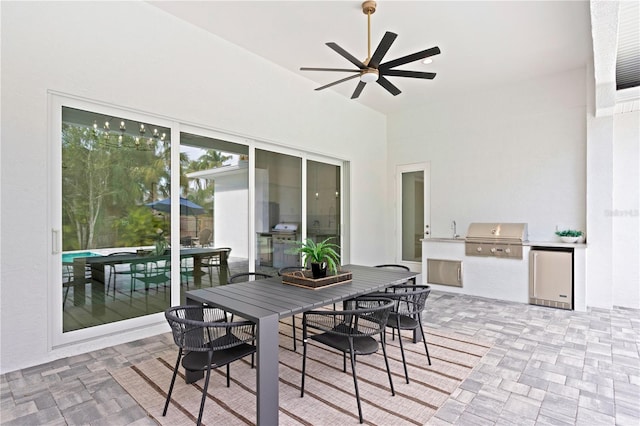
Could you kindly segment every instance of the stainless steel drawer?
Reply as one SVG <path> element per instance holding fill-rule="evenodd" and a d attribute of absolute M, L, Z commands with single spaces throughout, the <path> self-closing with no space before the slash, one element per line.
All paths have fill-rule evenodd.
<path fill-rule="evenodd" d="M 462 261 L 455 260 L 433 259 L 427 259 L 427 283 L 438 284 L 459 287 L 463 287 L 463 276 Z"/>

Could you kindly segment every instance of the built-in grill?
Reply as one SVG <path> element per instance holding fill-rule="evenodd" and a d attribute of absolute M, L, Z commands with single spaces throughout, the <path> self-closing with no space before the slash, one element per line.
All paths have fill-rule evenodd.
<path fill-rule="evenodd" d="M 298 266 L 300 257 L 297 255 L 290 252 L 292 248 L 294 248 L 297 237 L 298 225 L 295 223 L 278 223 L 271 230 L 273 249 L 273 267 L 279 268 L 289 266 Z"/>
<path fill-rule="evenodd" d="M 523 259 L 523 243 L 528 240 L 528 227 L 526 223 L 470 223 L 465 241 L 465 254 L 468 256 L 486 256 L 504 258 Z"/>

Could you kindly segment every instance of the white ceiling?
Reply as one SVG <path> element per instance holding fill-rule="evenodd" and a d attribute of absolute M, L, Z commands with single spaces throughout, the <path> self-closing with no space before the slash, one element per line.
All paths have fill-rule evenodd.
<path fill-rule="evenodd" d="M 445 97 L 522 81 L 582 67 L 593 58 L 592 48 L 589 1 L 407 1 L 381 0 L 372 19 L 372 52 L 387 30 L 399 35 L 382 62 L 436 46 L 442 51 L 429 66 L 417 61 L 399 68 L 438 73 L 434 80 L 388 77 L 402 92 L 396 98 L 376 83 L 369 83 L 357 100 L 349 99 L 358 81 L 354 79 L 317 93 L 317 96 L 326 96 L 325 92 L 334 91 L 345 97 L 345 101 L 360 103 L 380 112 L 388 114 Z M 361 1 L 150 1 L 156 7 L 221 37 L 311 81 L 309 90 L 350 75 L 337 72 L 298 71 L 301 66 L 312 67 L 353 68 L 350 63 L 324 44 L 333 41 L 362 61 L 367 55 L 367 17 L 362 13 Z"/>

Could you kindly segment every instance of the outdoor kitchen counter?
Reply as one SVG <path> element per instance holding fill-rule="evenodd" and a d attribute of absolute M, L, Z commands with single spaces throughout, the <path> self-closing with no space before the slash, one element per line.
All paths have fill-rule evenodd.
<path fill-rule="evenodd" d="M 466 294 L 528 304 L 529 254 L 531 247 L 566 247 L 574 249 L 574 311 L 586 311 L 586 243 L 566 243 L 550 241 L 528 241 L 523 243 L 523 259 L 503 259 L 488 257 L 466 256 L 465 251 L 465 238 L 441 238 L 434 237 L 421 240 L 423 249 L 422 278 L 425 284 L 430 285 L 433 289 L 453 293 Z M 463 287 L 457 287 L 428 283 L 427 259 L 438 259 L 458 261 L 462 262 Z"/>
<path fill-rule="evenodd" d="M 566 243 L 558 241 L 523 241 L 523 246 L 550 247 L 562 247 L 578 249 L 583 249 L 587 248 L 587 243 Z M 419 240 L 425 243 L 433 242 L 436 243 L 465 243 L 465 238 L 463 237 L 454 238 L 438 237 L 433 237 L 431 238 L 423 239 Z"/>

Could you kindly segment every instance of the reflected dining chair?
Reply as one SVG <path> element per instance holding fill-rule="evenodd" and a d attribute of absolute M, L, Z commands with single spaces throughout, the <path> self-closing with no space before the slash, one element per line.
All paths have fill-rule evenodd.
<path fill-rule="evenodd" d="M 210 278 L 210 282 L 213 275 L 213 269 L 217 267 L 219 279 L 220 284 L 224 284 L 223 275 L 227 277 L 227 283 L 230 276 L 231 276 L 230 271 L 228 264 L 228 260 L 230 256 L 232 249 L 228 247 L 216 248 L 218 253 L 214 255 L 202 258 L 201 263 L 201 268 L 207 268 L 207 273 L 208 271 Z"/>
<path fill-rule="evenodd" d="M 70 264 L 63 263 L 62 268 L 62 283 L 64 291 L 63 302 L 63 309 L 66 302 L 69 290 L 74 284 L 73 266 Z"/>
<path fill-rule="evenodd" d="M 141 261 L 137 261 L 130 264 L 131 274 L 131 283 L 130 294 L 133 295 L 133 292 L 136 291 L 136 281 L 142 281 L 145 285 L 145 291 L 148 291 L 150 284 L 156 284 L 156 291 L 161 283 L 165 288 L 170 279 L 170 278 L 167 274 L 167 265 L 161 266 L 156 261 L 142 260 Z"/>
<path fill-rule="evenodd" d="M 115 300 L 116 286 L 117 275 L 130 276 L 131 272 L 130 266 L 125 264 L 109 264 L 110 273 L 108 278 L 106 291 L 106 295 L 108 295 L 111 282 L 113 282 L 113 297 Z M 135 252 L 117 252 L 106 255 L 108 256 L 135 255 Z"/>
<path fill-rule="evenodd" d="M 229 279 L 229 284 L 236 283 L 252 281 L 264 279 L 273 277 L 270 275 L 265 273 L 257 272 L 242 272 L 244 273 L 239 273 L 232 275 Z"/>
<path fill-rule="evenodd" d="M 226 366 L 226 385 L 230 387 L 230 364 L 256 352 L 255 339 L 255 324 L 249 321 L 228 322 L 226 312 L 217 308 L 200 305 L 173 306 L 165 311 L 165 317 L 171 328 L 174 341 L 179 350 L 162 416 L 166 415 L 178 371 L 181 364 L 188 371 L 206 371 L 205 379 L 197 422 L 197 426 L 201 424 L 205 402 L 212 369 Z"/>
<path fill-rule="evenodd" d="M 304 397 L 306 366 L 308 345 L 309 339 L 343 352 L 343 371 L 346 372 L 346 358 L 348 353 L 350 359 L 360 423 L 363 423 L 363 418 L 356 369 L 356 356 L 361 355 L 370 355 L 376 353 L 381 345 L 383 352 L 391 393 L 395 395 L 386 349 L 384 334 L 385 327 L 390 313 L 394 305 L 392 300 L 386 298 L 365 296 L 349 300 L 345 310 L 312 310 L 303 313 L 303 357 L 302 370 L 301 397 Z M 379 334 L 380 345 L 375 338 Z M 308 332 L 315 331 L 314 335 Z"/>

